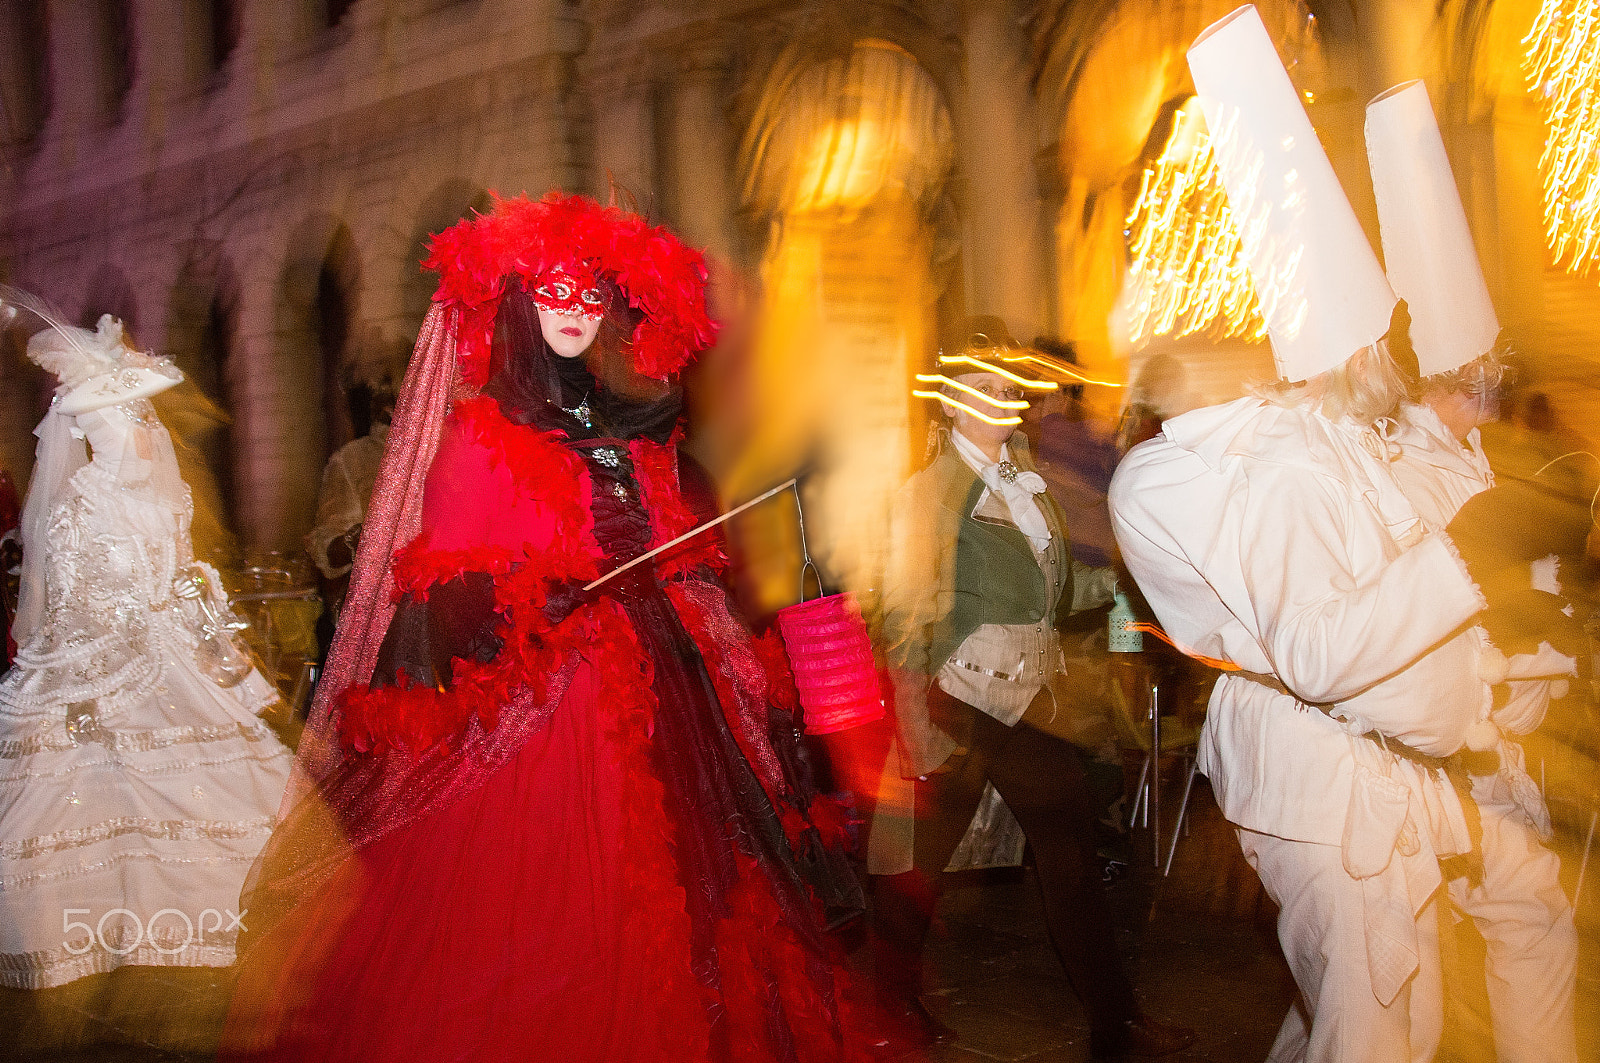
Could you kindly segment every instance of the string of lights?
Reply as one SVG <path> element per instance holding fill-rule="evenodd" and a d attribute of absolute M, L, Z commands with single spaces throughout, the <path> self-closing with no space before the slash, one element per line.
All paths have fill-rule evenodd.
<path fill-rule="evenodd" d="M 1137 347 L 1158 336 L 1182 337 L 1203 332 L 1214 339 L 1239 338 L 1255 341 L 1266 337 L 1266 327 L 1252 286 L 1241 238 L 1219 177 L 1204 119 L 1196 100 L 1190 99 L 1174 116 L 1172 132 L 1155 164 L 1144 171 L 1138 195 L 1125 223 L 1131 261 L 1128 281 L 1130 341 Z"/>
<path fill-rule="evenodd" d="M 1600 6 L 1593 0 L 1544 0 L 1529 33 L 1524 39 L 1524 71 L 1531 89 L 1541 100 L 1545 115 L 1546 139 L 1539 166 L 1544 192 L 1545 236 L 1556 262 L 1572 273 L 1587 274 L 1600 258 L 1600 90 Z"/>

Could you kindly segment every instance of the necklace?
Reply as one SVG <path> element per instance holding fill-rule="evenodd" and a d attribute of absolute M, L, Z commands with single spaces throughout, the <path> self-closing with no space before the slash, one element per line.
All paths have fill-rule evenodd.
<path fill-rule="evenodd" d="M 578 405 L 572 408 L 560 407 L 586 428 L 593 428 L 592 413 L 587 401 L 587 392 Z"/>

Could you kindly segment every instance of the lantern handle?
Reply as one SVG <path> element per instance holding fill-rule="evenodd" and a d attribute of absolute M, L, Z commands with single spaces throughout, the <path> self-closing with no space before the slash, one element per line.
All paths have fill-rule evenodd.
<path fill-rule="evenodd" d="M 803 509 L 797 477 L 789 482 L 793 488 L 803 562 L 799 575 L 799 601 L 804 602 L 808 600 L 806 596 L 806 574 L 809 569 L 816 583 L 819 598 L 826 596 L 826 591 L 821 579 L 819 570 L 809 552 L 806 534 Z"/>

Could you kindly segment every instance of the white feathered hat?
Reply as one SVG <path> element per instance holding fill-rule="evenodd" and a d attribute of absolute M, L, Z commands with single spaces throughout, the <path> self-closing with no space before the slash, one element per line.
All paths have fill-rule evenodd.
<path fill-rule="evenodd" d="M 1302 380 L 1334 368 L 1386 335 L 1396 299 L 1322 148 L 1269 35 L 1254 7 L 1246 4 L 1205 30 L 1186 55 L 1213 144 L 1223 184 L 1240 231 L 1255 290 L 1267 325 L 1278 374 L 1286 380 Z"/>
<path fill-rule="evenodd" d="M 1416 79 L 1393 88 L 1373 99 L 1366 111 L 1365 135 L 1380 224 L 1383 252 L 1391 287 L 1409 304 L 1411 339 L 1423 378 L 1447 372 L 1477 359 L 1494 348 L 1500 327 L 1476 253 L 1468 223 L 1425 85 Z"/>
<path fill-rule="evenodd" d="M 138 352 L 126 344 L 121 322 L 110 315 L 102 315 L 94 331 L 56 323 L 32 336 L 26 349 L 30 359 L 62 380 L 59 411 L 70 416 L 155 395 L 183 381 L 183 374 L 167 359 Z"/>

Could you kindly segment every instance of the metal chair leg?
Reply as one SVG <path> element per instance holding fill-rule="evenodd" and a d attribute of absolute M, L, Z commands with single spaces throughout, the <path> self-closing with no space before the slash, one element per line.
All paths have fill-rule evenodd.
<path fill-rule="evenodd" d="M 1147 790 L 1146 785 L 1151 766 L 1151 759 L 1148 752 L 1142 764 L 1139 780 L 1136 786 L 1135 801 L 1129 812 L 1128 821 L 1129 829 L 1141 825 L 1139 821 L 1141 809 L 1145 809 L 1146 819 L 1142 825 L 1148 826 Z"/>
<path fill-rule="evenodd" d="M 1192 758 L 1188 772 L 1179 811 L 1165 865 L 1163 876 L 1169 876 L 1179 839 L 1182 835 L 1194 779 L 1197 773 L 1198 758 Z"/>
<path fill-rule="evenodd" d="M 1151 772 L 1147 805 L 1150 812 L 1152 836 L 1152 851 L 1154 866 L 1159 868 L 1161 864 L 1161 817 L 1160 782 L 1161 728 L 1158 685 L 1152 682 L 1150 692 L 1151 745 Z"/>

